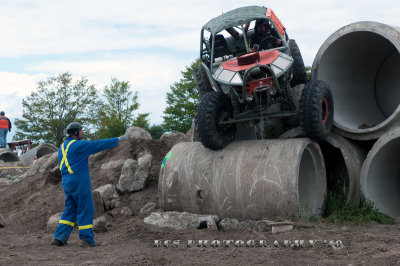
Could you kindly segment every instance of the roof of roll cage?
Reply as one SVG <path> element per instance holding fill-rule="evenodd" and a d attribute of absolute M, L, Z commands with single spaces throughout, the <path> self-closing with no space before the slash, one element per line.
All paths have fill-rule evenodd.
<path fill-rule="evenodd" d="M 243 7 L 232 10 L 212 19 L 203 26 L 203 28 L 214 34 L 215 34 L 227 28 L 245 24 L 253 20 L 258 19 L 265 19 L 266 17 L 267 8 L 263 7 L 255 6 L 246 6 L 248 7 Z"/>

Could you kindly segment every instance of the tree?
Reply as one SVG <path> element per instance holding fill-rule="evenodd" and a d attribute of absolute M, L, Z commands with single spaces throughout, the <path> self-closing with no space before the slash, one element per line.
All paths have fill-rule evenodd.
<path fill-rule="evenodd" d="M 98 113 L 98 126 L 97 137 L 102 138 L 108 138 L 123 135 L 128 127 L 132 126 L 136 126 L 145 128 L 149 126 L 148 117 L 149 113 L 143 113 L 139 114 L 135 118 L 134 113 L 139 107 L 137 91 L 134 92 L 130 90 L 130 86 L 129 81 L 119 81 L 113 77 L 110 85 L 105 87 L 103 94 L 105 100 Z"/>
<path fill-rule="evenodd" d="M 307 78 L 308 82 L 311 78 L 311 73 L 312 67 L 310 66 L 306 66 L 305 68 L 306 70 Z"/>
<path fill-rule="evenodd" d="M 160 125 L 153 125 L 151 126 L 146 130 L 151 134 L 151 135 L 153 139 L 160 139 L 160 137 L 164 134 L 164 130 L 162 126 Z"/>
<path fill-rule="evenodd" d="M 196 107 L 199 101 L 199 97 L 197 91 L 197 86 L 195 81 L 194 70 L 195 67 L 200 64 L 200 60 L 196 60 L 188 67 L 186 67 L 186 70 L 181 72 L 183 76 L 179 82 L 175 82 L 171 87 L 170 85 L 171 92 L 168 92 L 166 102 L 167 102 L 167 106 L 164 112 L 162 127 L 163 127 L 165 131 L 177 131 L 185 133 L 191 128 L 193 118 L 194 118 Z"/>
<path fill-rule="evenodd" d="M 95 120 L 96 107 L 99 103 L 97 92 L 93 85 L 88 85 L 88 80 L 83 77 L 79 80 L 73 83 L 71 74 L 67 72 L 54 77 L 49 77 L 47 80 L 38 82 L 38 88 L 22 101 L 23 111 L 22 119 L 16 119 L 15 124 L 18 129 L 13 139 L 23 139 L 28 138 L 35 142 L 42 142 L 54 144 L 58 147 L 63 142 L 66 133 L 65 130 L 68 124 L 74 121 L 81 123 L 85 128 L 86 132 L 90 135 L 90 126 L 94 124 Z"/>

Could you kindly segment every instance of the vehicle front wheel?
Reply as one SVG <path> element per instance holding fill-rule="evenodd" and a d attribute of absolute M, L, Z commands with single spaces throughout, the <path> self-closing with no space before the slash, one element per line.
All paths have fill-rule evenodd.
<path fill-rule="evenodd" d="M 300 121 L 300 125 L 304 133 L 310 138 L 319 141 L 325 140 L 329 133 L 333 125 L 334 107 L 333 97 L 328 84 L 320 80 L 313 80 L 307 84 L 303 90 L 300 103 L 300 110 L 299 115 Z"/>
<path fill-rule="evenodd" d="M 218 150 L 216 149 L 221 149 L 233 141 L 235 137 L 235 124 L 220 124 L 220 122 L 227 121 L 232 115 L 231 104 L 228 97 L 221 92 L 212 91 L 207 93 L 202 97 L 201 97 L 195 119 L 199 137 L 203 145 L 208 148 Z"/>

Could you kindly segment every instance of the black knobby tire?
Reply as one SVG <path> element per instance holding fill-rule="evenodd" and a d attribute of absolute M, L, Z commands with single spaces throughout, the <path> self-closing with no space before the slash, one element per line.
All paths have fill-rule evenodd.
<path fill-rule="evenodd" d="M 320 80 L 313 80 L 306 84 L 306 85 L 302 92 L 299 115 L 300 121 L 300 125 L 304 133 L 310 138 L 319 141 L 325 140 L 329 133 L 333 125 L 334 107 L 333 97 L 328 84 Z"/>
<path fill-rule="evenodd" d="M 200 66 L 195 67 L 194 71 L 195 77 L 196 82 L 199 95 L 201 97 L 204 95 L 208 92 L 212 91 L 212 88 L 209 79 L 208 79 L 206 71 L 202 65 L 198 65 Z"/>
<path fill-rule="evenodd" d="M 291 55 L 294 61 L 292 66 L 293 76 L 293 77 L 290 83 L 291 87 L 293 87 L 300 84 L 305 84 L 307 81 L 307 75 L 303 59 L 299 48 L 295 40 L 291 38 L 288 42 L 289 47 L 291 52 Z"/>
<path fill-rule="evenodd" d="M 205 94 L 200 100 L 195 119 L 198 134 L 201 141 L 204 146 L 211 149 L 221 149 L 234 140 L 235 134 L 235 124 L 225 125 L 219 125 L 218 121 L 225 121 L 232 116 L 231 104 L 228 97 L 221 92 L 212 91 Z"/>

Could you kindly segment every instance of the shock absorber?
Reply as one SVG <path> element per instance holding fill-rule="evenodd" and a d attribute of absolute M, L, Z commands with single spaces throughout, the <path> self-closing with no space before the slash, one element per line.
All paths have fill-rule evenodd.
<path fill-rule="evenodd" d="M 237 117 L 240 113 L 238 97 L 236 93 L 233 88 L 230 91 L 230 98 L 233 110 L 233 117 Z"/>

